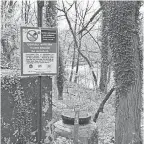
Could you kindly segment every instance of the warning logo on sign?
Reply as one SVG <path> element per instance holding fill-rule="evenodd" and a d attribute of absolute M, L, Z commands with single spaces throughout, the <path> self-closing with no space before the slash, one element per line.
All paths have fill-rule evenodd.
<path fill-rule="evenodd" d="M 38 29 L 23 29 L 23 42 L 41 42 L 41 31 Z"/>

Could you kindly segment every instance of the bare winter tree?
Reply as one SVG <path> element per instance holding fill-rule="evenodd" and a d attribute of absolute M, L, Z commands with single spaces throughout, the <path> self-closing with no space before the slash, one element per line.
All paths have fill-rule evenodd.
<path fill-rule="evenodd" d="M 62 0 L 62 9 L 58 8 L 58 10 L 64 13 L 64 17 L 65 17 L 69 27 L 71 33 L 73 38 L 74 44 L 74 50 L 72 64 L 72 68 L 70 77 L 70 81 L 72 80 L 73 70 L 73 69 L 76 64 L 76 69 L 74 82 L 77 82 L 77 76 L 78 72 L 79 64 L 80 57 L 82 57 L 88 64 L 92 72 L 93 77 L 95 82 L 95 85 L 97 85 L 97 78 L 93 69 L 93 66 L 91 62 L 87 56 L 83 53 L 82 52 L 81 48 L 82 44 L 82 39 L 85 35 L 89 33 L 90 30 L 94 27 L 95 23 L 91 25 L 89 29 L 87 29 L 90 22 L 85 26 L 86 21 L 86 17 L 88 14 L 92 6 L 89 6 L 89 2 L 87 2 L 87 6 L 85 10 L 82 10 L 79 5 L 81 5 L 76 1 L 74 1 L 71 5 L 70 3 L 68 8 L 67 8 L 65 3 Z M 72 7 L 74 7 L 75 13 L 75 19 L 73 20 L 71 20 L 71 17 L 69 16 L 69 12 Z M 74 22 L 74 26 L 73 27 L 73 23 L 71 22 Z M 83 30 L 82 28 L 84 28 L 84 27 L 86 28 Z M 94 15 L 98 14 L 98 12 Z M 87 32 L 84 32 L 84 30 L 85 30 Z M 75 60 L 76 58 L 76 62 L 75 64 Z M 95 17 L 93 16 L 92 16 L 93 18 Z M 92 20 L 91 18 L 90 21 Z M 78 35 L 76 34 L 79 33 Z M 77 56 L 76 54 L 77 51 Z"/>
<path fill-rule="evenodd" d="M 2 1 L 1 4 L 1 18 L 2 22 L 1 25 L 2 23 L 1 27 L 2 35 L 1 41 L 2 49 L 3 50 L 2 53 L 6 58 L 6 59 L 9 63 L 11 60 L 11 56 L 13 55 L 13 51 L 17 48 L 16 47 L 12 47 L 9 43 L 9 41 L 11 34 L 8 34 L 8 32 L 9 26 L 11 22 L 10 18 L 12 17 L 13 12 L 14 12 L 17 1 Z M 5 22 L 8 21 L 7 23 Z"/>

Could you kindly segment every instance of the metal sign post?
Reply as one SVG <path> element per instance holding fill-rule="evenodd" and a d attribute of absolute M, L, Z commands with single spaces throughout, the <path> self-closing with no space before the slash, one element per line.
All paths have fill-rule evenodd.
<path fill-rule="evenodd" d="M 79 123 L 79 114 L 80 108 L 81 107 L 77 106 L 75 108 L 75 114 L 74 127 L 74 144 L 78 144 L 78 137 Z"/>
<path fill-rule="evenodd" d="M 54 75 L 56 75 L 58 71 L 58 50 L 57 46 L 58 38 L 57 29 L 55 28 L 51 28 L 31 27 L 21 27 L 21 71 L 21 75 L 24 76 L 37 76 L 39 77 L 40 87 L 40 92 L 38 106 L 38 141 L 40 141 L 41 137 L 41 129 L 42 125 L 41 124 L 42 120 L 41 119 L 42 115 L 41 92 L 41 76 Z M 52 101 L 51 98 L 50 101 Z M 52 86 L 52 81 L 51 84 Z"/>
<path fill-rule="evenodd" d="M 41 142 L 41 134 L 42 130 L 41 132 L 42 128 L 42 99 L 41 84 L 41 74 L 37 77 L 39 77 L 39 82 L 40 84 L 39 89 L 40 87 L 39 92 L 40 90 L 39 94 L 39 98 L 38 101 L 39 99 L 38 104 L 38 140 L 37 138 L 38 144 L 42 143 Z M 37 1 L 38 11 L 38 27 L 42 27 L 42 8 L 44 5 L 44 1 Z M 33 34 L 30 34 L 30 30 L 27 34 L 28 36 L 28 33 L 30 38 L 30 36 L 36 38 L 34 40 L 36 41 L 38 38 L 38 33 L 37 32 L 33 32 Z"/>
<path fill-rule="evenodd" d="M 38 138 L 37 136 L 38 140 L 37 138 L 38 144 L 42 143 L 41 142 L 41 138 L 42 128 L 42 100 L 41 96 L 42 98 L 41 85 L 41 76 L 42 75 L 38 76 L 39 80 L 39 84 L 40 82 L 39 87 L 39 93 L 38 106 Z"/>
<path fill-rule="evenodd" d="M 41 142 L 42 130 L 42 76 L 55 75 L 57 75 L 58 69 L 58 32 L 57 28 L 43 28 L 42 25 L 42 8 L 44 5 L 44 1 L 37 1 L 38 7 L 38 27 L 21 27 L 21 76 L 38 76 L 39 80 L 39 88 L 38 107 L 38 135 L 37 140 L 38 144 L 42 143 Z M 50 120 L 52 116 L 52 96 L 50 93 L 49 100 L 49 104 L 51 105 L 51 109 L 49 105 L 48 119 Z M 51 79 L 48 85 L 49 85 L 49 94 L 52 88 L 52 81 Z"/>

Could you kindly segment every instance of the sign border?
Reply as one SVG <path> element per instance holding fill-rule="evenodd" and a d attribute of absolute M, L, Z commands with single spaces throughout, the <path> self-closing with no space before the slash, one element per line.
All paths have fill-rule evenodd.
<path fill-rule="evenodd" d="M 21 76 L 51 76 L 58 75 L 59 60 L 59 49 L 58 34 L 58 29 L 55 27 L 30 27 L 22 26 L 21 28 L 20 26 L 21 39 L 20 43 L 21 47 L 20 51 L 21 55 Z M 24 74 L 23 71 L 23 52 L 24 54 L 23 49 L 24 49 L 23 46 L 23 29 L 33 29 L 48 30 L 56 30 L 56 47 L 57 45 L 56 50 L 57 56 L 56 65 L 57 69 L 56 67 L 56 73 L 46 73 L 32 74 Z"/>

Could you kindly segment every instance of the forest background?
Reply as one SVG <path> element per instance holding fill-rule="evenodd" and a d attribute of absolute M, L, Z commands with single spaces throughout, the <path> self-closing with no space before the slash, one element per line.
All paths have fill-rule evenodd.
<path fill-rule="evenodd" d="M 57 8 L 58 12 L 58 17 L 57 24 L 59 32 L 59 46 L 61 50 L 62 64 L 63 80 L 63 87 L 58 88 L 57 83 L 56 77 L 53 78 L 53 101 L 54 105 L 53 112 L 53 116 L 55 120 L 58 120 L 62 111 L 69 107 L 73 106 L 77 101 L 77 97 L 75 98 L 72 96 L 75 95 L 79 97 L 79 102 L 82 106 L 82 110 L 90 112 L 94 116 L 106 94 L 114 85 L 113 71 L 112 67 L 111 58 L 111 51 L 108 52 L 108 56 L 109 64 L 108 64 L 106 77 L 107 77 L 106 83 L 106 87 L 103 87 L 102 71 L 101 67 L 102 61 L 102 34 L 102 12 L 98 13 L 95 18 L 88 26 L 88 30 L 84 32 L 76 37 L 78 44 L 79 51 L 76 48 L 75 41 L 72 35 L 71 30 L 69 26 L 68 20 L 70 21 L 73 31 L 76 34 L 86 25 L 91 17 L 100 9 L 100 5 L 99 1 L 82 1 L 78 0 L 77 2 L 73 4 L 73 1 L 64 1 L 64 3 L 59 0 Z M 1 6 L 1 47 L 2 45 L 1 54 L 1 65 L 2 89 L 8 89 L 9 85 L 17 83 L 16 80 L 20 73 L 20 26 L 28 26 L 37 27 L 37 1 L 2 1 Z M 114 137 L 115 123 L 115 94 L 114 92 L 105 105 L 104 109 L 104 113 L 100 113 L 97 121 L 97 125 L 99 125 L 99 141 L 102 143 L 111 143 L 111 139 Z M 2 117 L 2 123 L 4 135 L 2 135 L 3 141 L 6 143 L 8 143 L 10 139 L 10 135 L 15 135 L 16 137 L 17 132 L 17 128 L 12 130 L 12 134 L 8 132 L 11 126 L 10 126 L 9 122 L 13 122 L 12 121 L 13 116 L 9 115 L 4 121 Z M 12 102 L 9 101 L 9 97 L 3 99 L 4 93 L 2 93 L 2 103 L 10 106 L 6 109 L 2 106 L 2 115 L 5 114 L 5 110 L 8 112 Z M 43 17 L 43 27 L 47 27 L 47 21 L 48 13 L 44 8 Z M 141 14 L 139 19 L 142 19 L 142 24 L 144 24 L 144 18 L 143 20 L 144 10 L 143 4 L 140 9 Z M 59 100 L 59 96 L 63 96 L 63 101 Z M 5 81 L 5 77 L 9 77 L 9 81 Z M 65 10 L 69 11 L 67 17 L 66 16 Z M 24 133 L 26 139 L 29 138 L 27 134 Z M 63 95 L 61 95 L 61 91 L 58 90 L 63 89 Z M 17 97 L 11 101 L 17 101 Z M 28 129 L 31 134 L 33 132 L 29 129 Z M 67 94 L 67 88 L 70 91 Z M 74 101 L 71 104 L 71 98 Z M 50 18 L 51 22 L 54 21 Z M 11 110 L 14 112 L 14 109 Z M 142 30 L 144 31 L 144 27 Z M 144 92 L 144 86 L 143 89 Z"/>

